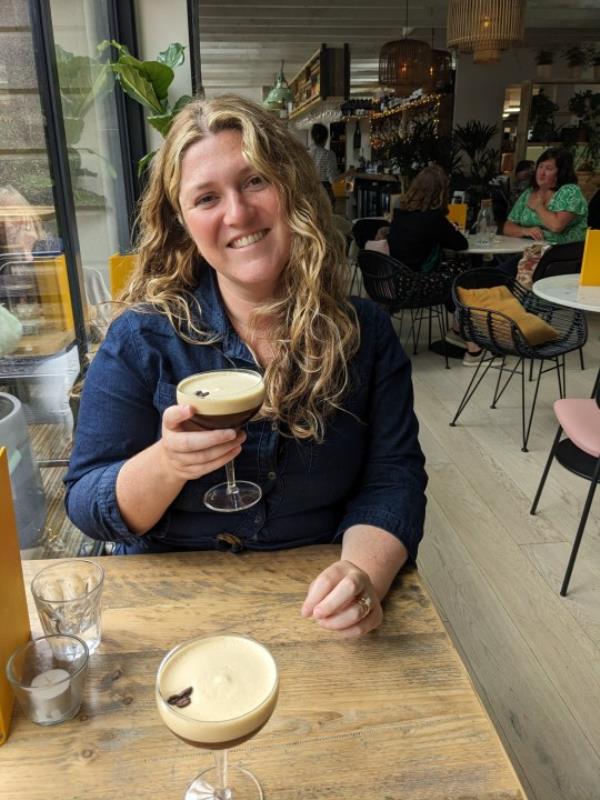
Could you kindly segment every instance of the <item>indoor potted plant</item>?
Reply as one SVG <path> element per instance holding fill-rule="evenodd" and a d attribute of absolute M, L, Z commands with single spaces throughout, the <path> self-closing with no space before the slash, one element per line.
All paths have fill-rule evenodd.
<path fill-rule="evenodd" d="M 535 59 L 537 66 L 537 76 L 542 79 L 551 79 L 552 65 L 554 61 L 554 52 L 549 50 L 540 49 L 536 54 Z"/>
<path fill-rule="evenodd" d="M 575 80 L 581 78 L 583 69 L 587 62 L 587 54 L 579 45 L 574 45 L 564 49 L 564 57 L 568 66 L 569 77 Z"/>
<path fill-rule="evenodd" d="M 600 81 L 600 49 L 598 49 L 593 45 L 589 48 L 588 55 L 588 60 L 592 67 L 593 72 L 592 76 L 594 81 Z"/>

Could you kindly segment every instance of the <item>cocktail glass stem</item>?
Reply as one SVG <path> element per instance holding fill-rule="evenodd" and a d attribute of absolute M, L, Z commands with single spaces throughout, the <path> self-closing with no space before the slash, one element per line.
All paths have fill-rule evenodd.
<path fill-rule="evenodd" d="M 214 788 L 215 792 L 215 797 L 219 800 L 230 800 L 231 796 L 231 792 L 227 789 L 228 783 L 228 749 L 212 750 L 215 764 L 216 776 L 216 780 Z"/>
<path fill-rule="evenodd" d="M 227 494 L 231 496 L 236 508 L 240 506 L 240 493 L 236 481 L 234 465 L 234 461 L 232 460 L 225 465 L 226 470 L 227 490 L 226 488 Z"/>

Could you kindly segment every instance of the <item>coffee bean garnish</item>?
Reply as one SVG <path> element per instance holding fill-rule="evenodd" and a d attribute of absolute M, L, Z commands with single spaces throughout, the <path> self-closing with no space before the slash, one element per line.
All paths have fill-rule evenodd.
<path fill-rule="evenodd" d="M 205 397 L 209 396 L 210 392 L 201 390 L 197 390 L 195 393 L 195 395 L 201 398 L 205 398 Z"/>
<path fill-rule="evenodd" d="M 180 708 L 186 707 L 187 705 L 191 704 L 191 695 L 193 691 L 193 687 L 190 686 L 181 692 L 177 694 L 171 695 L 167 700 L 167 704 L 174 705 Z"/>

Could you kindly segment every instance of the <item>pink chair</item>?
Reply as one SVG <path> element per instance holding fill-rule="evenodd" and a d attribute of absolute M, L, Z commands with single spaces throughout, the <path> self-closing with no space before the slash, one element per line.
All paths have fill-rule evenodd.
<path fill-rule="evenodd" d="M 560 592 L 560 596 L 566 596 L 569 583 L 600 474 L 600 411 L 596 394 L 592 399 L 559 399 L 554 404 L 554 411 L 559 423 L 559 427 L 548 458 L 530 513 L 535 514 L 540 497 L 553 459 L 556 455 L 557 459 L 566 469 L 592 482 L 589 489 Z M 563 430 L 567 438 L 560 441 Z"/>

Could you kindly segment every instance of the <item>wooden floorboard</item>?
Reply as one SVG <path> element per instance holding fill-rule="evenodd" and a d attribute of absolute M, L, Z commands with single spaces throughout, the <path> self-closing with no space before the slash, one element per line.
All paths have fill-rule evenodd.
<path fill-rule="evenodd" d="M 488 376 L 453 429 L 449 424 L 473 370 L 456 361 L 445 371 L 441 358 L 425 351 L 412 358 L 416 408 L 422 428 L 422 445 L 428 458 L 429 500 L 426 533 L 419 556 L 419 568 L 532 800 L 600 800 L 600 505 L 593 505 L 568 597 L 560 598 L 558 591 L 589 484 L 554 465 L 535 517 L 528 513 L 557 426 L 551 404 L 557 396 L 557 383 L 550 374 L 543 378 L 528 453 L 520 452 L 520 386 L 516 377 L 496 409 L 489 409 L 494 378 Z M 582 372 L 577 358 L 570 356 L 567 363 L 569 396 L 589 397 L 600 357 L 599 324 L 592 317 L 590 339 L 585 349 L 587 368 Z"/>

